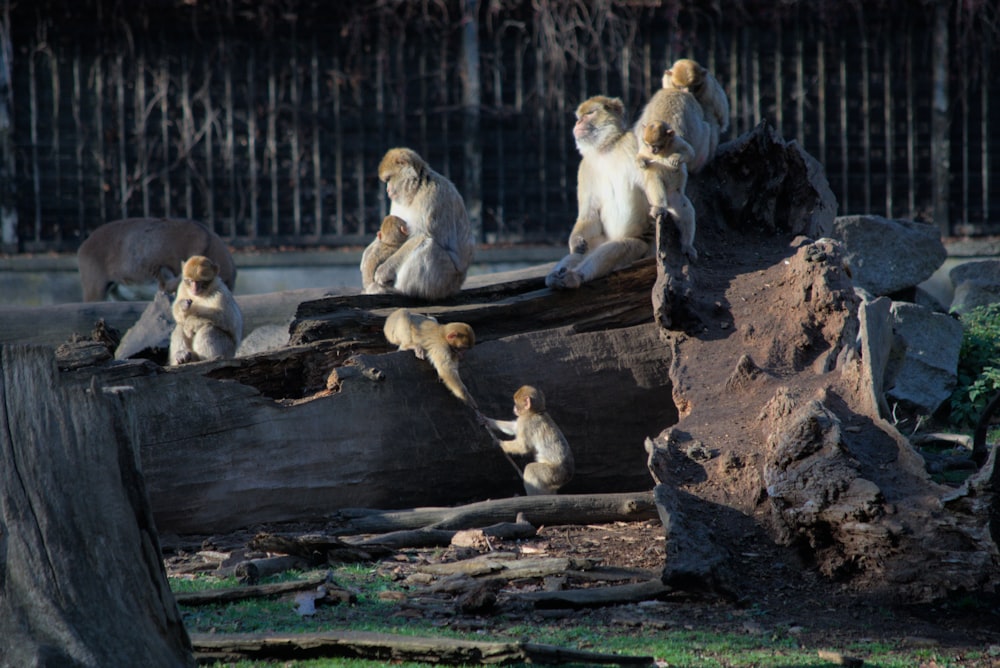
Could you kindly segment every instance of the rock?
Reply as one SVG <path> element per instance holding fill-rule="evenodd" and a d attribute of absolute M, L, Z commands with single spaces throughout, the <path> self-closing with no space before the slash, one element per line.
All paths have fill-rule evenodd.
<path fill-rule="evenodd" d="M 963 263 L 954 267 L 949 274 L 954 290 L 950 310 L 959 313 L 966 313 L 979 306 L 1000 302 L 1000 260 L 980 260 Z"/>
<path fill-rule="evenodd" d="M 898 402 L 908 409 L 927 415 L 934 413 L 949 397 L 956 386 L 957 378 L 956 374 L 963 333 L 963 328 L 959 321 L 945 314 L 936 313 L 925 307 L 903 302 L 894 302 L 891 308 L 895 330 L 905 339 L 907 347 L 903 362 L 896 376 L 894 385 L 887 390 L 888 400 Z"/>
<path fill-rule="evenodd" d="M 146 350 L 159 348 L 165 350 L 169 345 L 170 336 L 174 326 L 174 322 L 171 310 L 172 304 L 169 295 L 159 290 L 155 295 L 153 301 L 149 303 L 137 322 L 125 332 L 120 344 L 115 351 L 115 359 L 119 360 L 131 358 Z"/>
<path fill-rule="evenodd" d="M 947 252 L 941 240 L 939 228 L 935 225 L 870 215 L 837 216 L 831 235 L 842 242 L 855 284 L 877 296 L 889 295 L 914 286 L 929 278 L 946 259 Z"/>
<path fill-rule="evenodd" d="M 256 354 L 279 349 L 288 345 L 290 320 L 287 324 L 266 324 L 256 328 L 247 336 L 243 340 L 236 354 L 237 357 L 246 357 Z"/>

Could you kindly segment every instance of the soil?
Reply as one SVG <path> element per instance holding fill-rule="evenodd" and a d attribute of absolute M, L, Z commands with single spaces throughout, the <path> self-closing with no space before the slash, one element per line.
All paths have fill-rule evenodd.
<path fill-rule="evenodd" d="M 824 322 L 809 330 L 796 320 L 795 305 L 802 302 L 803 282 L 790 276 L 795 254 L 805 241 L 772 235 L 746 234 L 727 229 L 698 230 L 699 262 L 688 271 L 692 287 L 684 314 L 678 313 L 676 327 L 665 339 L 676 351 L 675 401 L 683 418 L 673 431 L 709 452 L 702 463 L 686 462 L 669 473 L 672 483 L 721 509 L 702 518 L 734 555 L 739 568 L 737 592 L 731 597 L 677 592 L 658 601 L 578 611 L 523 612 L 527 618 L 616 625 L 646 629 L 701 629 L 764 637 L 794 635 L 803 646 L 840 647 L 859 642 L 885 640 L 902 648 L 922 647 L 948 649 L 957 657 L 963 649 L 982 651 L 991 647 L 995 658 L 961 663 L 970 666 L 1000 665 L 1000 602 L 995 598 L 978 598 L 968 591 L 963 598 L 947 598 L 931 603 L 898 603 L 880 585 L 877 576 L 847 578 L 824 566 L 822 557 L 777 544 L 773 519 L 768 512 L 759 464 L 765 438 L 758 413 L 782 382 L 792 382 L 805 397 L 824 386 L 823 373 L 808 371 L 821 363 L 824 345 L 836 339 L 837 332 L 824 331 Z M 663 571 L 666 556 L 664 528 L 658 520 L 604 525 L 540 527 L 534 539 L 491 542 L 492 550 L 511 550 L 526 556 L 568 556 L 593 558 L 604 566 L 644 569 L 654 579 Z M 468 549 L 411 549 L 381 561 L 379 568 L 401 580 L 411 574 L 414 564 L 468 557 Z M 448 622 L 449 627 L 498 629 L 519 619 L 518 613 L 488 617 L 456 614 Z M 732 377 L 738 359 L 748 351 L 766 380 L 734 389 Z M 857 420 L 850 426 L 852 442 L 878 444 L 886 435 L 868 420 Z M 211 547 L 224 552 L 244 547 L 253 533 L 208 538 Z M 512 612 L 503 595 L 544 586 L 540 581 L 510 582 L 498 594 L 498 610 Z M 167 558 L 168 572 L 190 568 L 190 542 Z M 254 528 L 274 532 L 331 530 L 333 526 L 286 526 Z M 889 496 L 903 479 L 888 475 L 878 483 Z M 599 584 L 569 577 L 567 587 L 594 586 Z"/>

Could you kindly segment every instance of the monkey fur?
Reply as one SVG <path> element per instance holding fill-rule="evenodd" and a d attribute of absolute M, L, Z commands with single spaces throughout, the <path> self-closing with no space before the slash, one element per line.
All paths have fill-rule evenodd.
<path fill-rule="evenodd" d="M 498 441 L 503 450 L 508 454 L 533 456 L 533 461 L 525 467 L 522 475 L 526 495 L 554 494 L 573 478 L 575 466 L 572 452 L 565 437 L 546 410 L 544 394 L 533 386 L 524 385 L 514 393 L 514 412 L 518 419 L 511 421 L 500 421 L 484 417 L 480 420 L 488 427 L 508 436 L 514 436 L 513 440 Z"/>
<path fill-rule="evenodd" d="M 379 179 L 386 184 L 386 191 L 391 203 L 389 213 L 407 221 L 410 236 L 402 246 L 377 268 L 374 278 L 377 292 L 394 292 L 430 300 L 440 299 L 457 293 L 463 284 L 473 257 L 474 245 L 470 221 L 462 198 L 452 182 L 432 169 L 416 152 L 408 148 L 392 148 L 384 156 L 378 168 Z"/>
<path fill-rule="evenodd" d="M 578 215 L 569 237 L 569 252 L 546 277 L 546 285 L 551 288 L 570 289 L 624 267 L 648 255 L 651 249 L 652 228 L 648 214 L 649 205 L 644 189 L 644 179 L 636 162 L 638 148 L 637 137 L 625 128 L 623 102 L 617 98 L 595 96 L 581 103 L 575 112 L 577 120 L 573 131 L 577 147 L 582 157 L 578 170 L 577 192 Z"/>
<path fill-rule="evenodd" d="M 714 75 L 696 61 L 691 59 L 680 59 L 664 72 L 662 82 L 663 88 L 681 90 L 686 90 L 692 94 L 701 107 L 710 129 L 709 159 L 714 157 L 719 141 L 719 136 L 728 129 L 730 110 L 728 98 L 722 87 Z"/>
<path fill-rule="evenodd" d="M 220 277 L 231 290 L 235 287 L 236 269 L 230 252 L 221 238 L 200 222 L 190 220 L 159 218 L 130 218 L 106 223 L 93 231 L 83 242 L 78 250 L 77 257 L 84 302 L 99 301 L 114 295 L 119 287 L 144 285 L 155 281 L 158 289 L 168 294 L 175 292 L 179 282 L 183 261 L 194 255 L 207 256 L 218 264 Z"/>
<path fill-rule="evenodd" d="M 394 215 L 389 215 L 384 218 L 374 241 L 367 247 L 363 253 L 360 267 L 362 275 L 363 293 L 370 294 L 378 292 L 378 288 L 374 278 L 375 271 L 384 261 L 399 249 L 408 237 L 408 226 L 404 220 Z"/>
<path fill-rule="evenodd" d="M 242 337 L 243 320 L 241 311 L 229 289 L 219 277 L 219 266 L 206 256 L 193 256 L 184 262 L 182 276 L 172 308 L 175 325 L 169 345 L 169 365 L 178 365 L 191 362 L 234 357 Z"/>
<path fill-rule="evenodd" d="M 673 217 L 680 234 L 681 251 L 693 262 L 698 259 L 693 244 L 696 226 L 695 210 L 686 193 L 688 175 L 686 163 L 694 156 L 692 147 L 662 121 L 653 121 L 642 129 L 642 144 L 639 150 L 637 161 L 644 174 L 647 194 L 650 202 L 650 215 L 658 220 L 668 213 Z"/>
<path fill-rule="evenodd" d="M 636 141 L 641 141 L 641 134 L 644 128 L 654 121 L 663 121 L 693 148 L 694 156 L 688 164 L 688 170 L 692 173 L 699 172 L 713 155 L 712 136 L 711 128 L 700 105 L 694 95 L 686 89 L 665 88 L 655 92 L 644 108 L 635 126 Z"/>
<path fill-rule="evenodd" d="M 437 372 L 440 379 L 454 395 L 473 409 L 477 409 L 477 405 L 459 376 L 459 362 L 463 354 L 475 345 L 475 335 L 473 330 L 467 323 L 455 322 L 442 325 L 433 317 L 415 313 L 402 307 L 390 314 L 384 325 L 384 333 L 388 342 L 397 346 L 399 350 L 412 350 L 418 359 L 428 359 Z"/>

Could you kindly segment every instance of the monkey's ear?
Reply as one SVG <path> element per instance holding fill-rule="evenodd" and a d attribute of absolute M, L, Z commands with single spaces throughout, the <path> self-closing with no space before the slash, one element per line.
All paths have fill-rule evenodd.
<path fill-rule="evenodd" d="M 523 398 L 524 405 L 524 409 L 529 412 L 532 411 L 532 400 L 530 395 L 528 395 Z"/>
<path fill-rule="evenodd" d="M 624 116 L 624 112 L 625 110 L 623 101 L 619 98 L 609 98 L 605 104 L 606 109 L 621 117 Z"/>
<path fill-rule="evenodd" d="M 401 223 L 399 226 L 400 233 L 405 236 L 408 236 L 410 233 L 408 225 L 405 223 Z"/>
<path fill-rule="evenodd" d="M 675 136 L 675 130 L 671 128 L 666 128 L 665 133 L 666 137 L 670 138 Z"/>

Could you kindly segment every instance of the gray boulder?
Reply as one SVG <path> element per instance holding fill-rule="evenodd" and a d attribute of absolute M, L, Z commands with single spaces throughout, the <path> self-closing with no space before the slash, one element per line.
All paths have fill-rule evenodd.
<path fill-rule="evenodd" d="M 963 333 L 962 324 L 953 317 L 933 311 L 925 307 L 905 302 L 893 302 L 891 310 L 894 321 L 894 329 L 906 342 L 906 352 L 892 387 L 886 391 L 890 403 L 897 402 L 909 410 L 928 415 L 934 413 L 949 397 L 957 383 L 957 368 Z"/>
<path fill-rule="evenodd" d="M 877 296 L 885 296 L 915 286 L 930 277 L 945 260 L 947 253 L 937 226 L 908 220 L 891 219 L 870 215 L 838 216 L 834 221 L 832 237 L 842 242 L 845 248 L 845 257 L 850 267 L 855 284 Z"/>
<path fill-rule="evenodd" d="M 959 313 L 966 313 L 979 306 L 1000 302 L 1000 260 L 980 260 L 961 263 L 954 267 L 949 273 L 954 292 L 950 310 Z"/>

